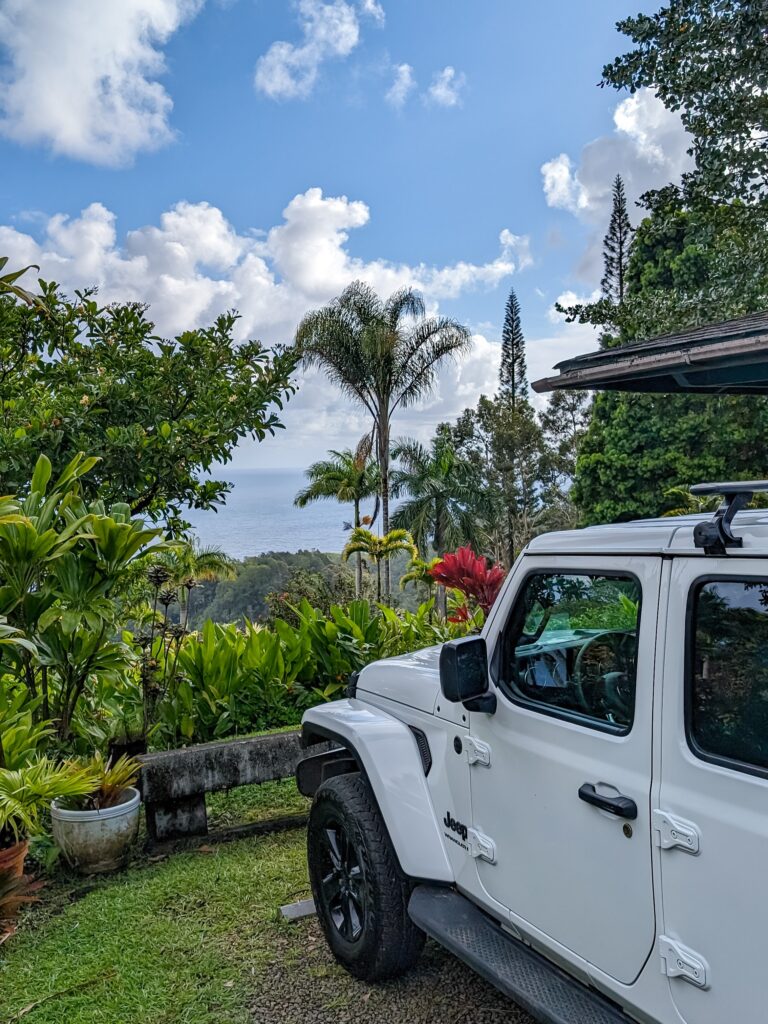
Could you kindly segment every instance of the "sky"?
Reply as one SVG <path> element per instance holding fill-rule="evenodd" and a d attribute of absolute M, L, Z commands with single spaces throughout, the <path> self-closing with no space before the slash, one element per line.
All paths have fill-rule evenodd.
<path fill-rule="evenodd" d="M 563 323 L 554 302 L 592 295 L 601 278 L 600 243 L 608 222 L 612 179 L 623 174 L 634 220 L 639 193 L 677 179 L 690 162 L 680 121 L 646 89 L 632 95 L 599 88 L 602 66 L 630 45 L 615 29 L 616 19 L 659 4 L 635 0 L 325 0 L 0 0 L 0 251 L 15 266 L 32 263 L 66 290 L 98 285 L 100 299 L 148 301 L 159 332 L 166 336 L 210 322 L 222 309 L 239 309 L 238 336 L 289 344 L 302 314 L 327 302 L 358 277 L 385 295 L 407 284 L 421 289 L 430 310 L 461 319 L 473 331 L 473 350 L 461 364 L 444 368 L 433 396 L 397 416 L 392 433 L 428 439 L 435 427 L 496 388 L 504 307 L 511 286 L 521 302 L 530 379 L 546 375 L 557 361 L 595 346 L 590 329 Z M 354 446 L 367 421 L 314 370 L 303 376 L 277 439 L 240 445 L 234 460 L 238 467 L 303 467 L 329 449 Z"/>

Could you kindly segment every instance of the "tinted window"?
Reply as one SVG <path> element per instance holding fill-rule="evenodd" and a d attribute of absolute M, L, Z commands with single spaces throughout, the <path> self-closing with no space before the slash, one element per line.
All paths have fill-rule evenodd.
<path fill-rule="evenodd" d="M 501 680 L 512 696 L 537 705 L 555 714 L 577 715 L 589 724 L 599 724 L 614 731 L 626 732 L 630 728 L 634 714 L 640 587 L 635 577 L 566 573 L 536 573 L 528 577 L 518 598 L 504 636 L 501 672 Z"/>
<path fill-rule="evenodd" d="M 768 770 L 768 581 L 745 580 L 741 581 L 714 581 L 698 584 L 694 591 L 689 706 L 689 728 L 694 747 L 700 753 Z"/>

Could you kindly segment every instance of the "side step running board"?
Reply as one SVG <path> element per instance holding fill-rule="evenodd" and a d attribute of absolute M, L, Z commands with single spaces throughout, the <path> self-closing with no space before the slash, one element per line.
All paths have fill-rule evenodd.
<path fill-rule="evenodd" d="M 630 1024 L 630 1019 L 609 1001 L 571 977 L 536 952 L 507 933 L 470 901 L 452 889 L 426 885 L 415 887 L 410 900 L 409 914 L 416 925 L 520 1006 L 542 1024 Z"/>

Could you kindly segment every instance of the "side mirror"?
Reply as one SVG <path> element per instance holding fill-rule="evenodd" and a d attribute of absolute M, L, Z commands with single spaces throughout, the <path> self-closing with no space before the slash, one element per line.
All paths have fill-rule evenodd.
<path fill-rule="evenodd" d="M 446 700 L 453 703 L 464 703 L 467 709 L 492 713 L 495 709 L 495 694 L 488 694 L 488 658 L 485 640 L 480 637 L 467 637 L 445 643 L 441 649 L 439 665 L 441 690 Z"/>

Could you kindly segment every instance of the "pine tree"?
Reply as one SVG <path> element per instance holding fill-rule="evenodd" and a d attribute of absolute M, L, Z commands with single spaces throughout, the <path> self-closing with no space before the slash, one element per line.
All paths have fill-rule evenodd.
<path fill-rule="evenodd" d="M 515 291 L 511 289 L 506 305 L 504 323 L 502 331 L 502 350 L 500 372 L 500 395 L 510 403 L 513 409 L 519 401 L 527 401 L 527 373 L 525 351 L 525 342 L 521 326 L 520 307 Z"/>
<path fill-rule="evenodd" d="M 617 174 L 613 186 L 613 206 L 608 231 L 603 242 L 604 274 L 601 285 L 604 297 L 618 304 L 624 300 L 626 273 L 633 230 L 628 216 L 625 190 L 622 178 Z"/>

